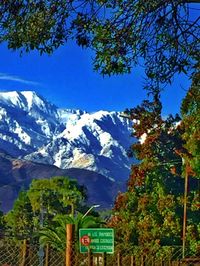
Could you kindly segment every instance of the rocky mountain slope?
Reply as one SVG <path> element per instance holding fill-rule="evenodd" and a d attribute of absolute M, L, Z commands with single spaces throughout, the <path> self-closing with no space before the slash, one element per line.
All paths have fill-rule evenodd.
<path fill-rule="evenodd" d="M 0 92 L 0 148 L 4 149 L 9 153 L 15 156 L 21 156 L 37 150 L 41 145 L 48 143 L 52 138 L 52 136 L 64 128 L 59 128 L 61 123 L 58 123 L 59 116 L 57 108 L 53 105 L 49 103 L 35 93 L 30 91 L 20 92 L 12 91 L 14 92 Z"/>
<path fill-rule="evenodd" d="M 16 158 L 21 158 L 39 163 L 54 165 L 60 168 L 66 169 L 71 168 L 80 168 L 90 170 L 103 175 L 112 180 L 126 180 L 128 176 L 131 162 L 126 153 L 128 148 L 135 141 L 130 137 L 131 131 L 131 125 L 128 120 L 123 118 L 116 112 L 101 111 L 92 113 L 78 110 L 60 109 L 32 91 L 25 91 L 19 92 L 13 91 L 11 92 L 0 92 L 0 149 L 4 150 L 9 154 Z"/>
<path fill-rule="evenodd" d="M 11 209 L 13 205 L 14 200 L 16 199 L 19 192 L 22 188 L 27 189 L 32 179 L 49 178 L 55 176 L 65 176 L 76 179 L 79 184 L 83 185 L 87 188 L 88 196 L 88 205 L 96 204 L 100 204 L 101 208 L 108 208 L 112 206 L 115 197 L 118 191 L 124 190 L 124 184 L 112 181 L 102 175 L 88 170 L 75 168 L 69 169 L 59 169 L 58 167 L 49 165 L 36 163 L 28 161 L 17 159 L 14 158 L 2 151 L 0 151 L 0 195 L 1 209 L 5 212 Z"/>

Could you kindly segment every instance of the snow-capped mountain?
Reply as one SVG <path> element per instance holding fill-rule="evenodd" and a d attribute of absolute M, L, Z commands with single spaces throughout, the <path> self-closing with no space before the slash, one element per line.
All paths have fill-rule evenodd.
<path fill-rule="evenodd" d="M 55 106 L 34 92 L 30 91 L 23 91 L 19 92 L 14 91 L 10 92 L 0 92 L 0 147 L 13 156 L 23 158 L 27 160 L 54 165 L 63 169 L 72 168 L 81 168 L 91 170 L 104 175 L 111 179 L 119 180 L 123 180 L 127 179 L 130 169 L 131 162 L 125 153 L 134 140 L 130 137 L 131 131 L 131 125 L 129 121 L 123 118 L 116 112 L 99 111 L 94 113 L 88 113 L 84 111 L 65 109 L 59 109 Z"/>
<path fill-rule="evenodd" d="M 55 137 L 48 145 L 41 147 L 38 151 L 28 155 L 24 158 L 34 161 L 53 164 L 61 168 L 83 168 L 98 172 L 110 178 L 118 179 L 116 180 L 127 178 L 130 168 L 130 160 L 127 156 L 127 150 L 131 144 L 130 133 L 130 129 L 127 123 L 123 119 L 119 117 L 119 114 L 112 112 L 100 111 L 92 114 L 84 113 L 77 119 L 70 119 L 66 122 L 66 126 L 65 130 Z"/>
<path fill-rule="evenodd" d="M 4 149 L 12 155 L 17 156 L 24 155 L 37 150 L 41 146 L 48 143 L 52 138 L 56 134 L 62 130 L 60 127 L 58 109 L 54 105 L 47 102 L 46 100 L 39 96 L 34 92 L 29 91 L 19 92 L 14 91 L 10 92 L 0 92 L 0 147 Z"/>

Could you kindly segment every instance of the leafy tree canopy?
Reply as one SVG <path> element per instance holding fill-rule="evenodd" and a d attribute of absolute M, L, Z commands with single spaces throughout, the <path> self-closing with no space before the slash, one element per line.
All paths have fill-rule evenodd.
<path fill-rule="evenodd" d="M 52 214 L 66 212 L 64 213 L 70 212 L 74 212 L 74 208 L 80 206 L 80 204 L 83 204 L 86 197 L 86 191 L 83 186 L 79 186 L 76 180 L 72 180 L 65 177 L 56 177 L 49 179 L 33 180 L 28 191 L 28 195 L 32 205 L 34 211 L 37 211 L 41 209 L 41 207 L 47 211 L 47 212 Z"/>
<path fill-rule="evenodd" d="M 75 39 L 78 45 L 85 47 L 91 47 L 95 50 L 94 69 L 105 75 L 127 73 L 131 72 L 132 67 L 142 62 L 145 66 L 146 74 L 152 81 L 149 85 L 151 89 L 157 87 L 159 83 L 170 82 L 175 73 L 189 73 L 195 69 L 199 54 L 199 18 L 192 14 L 196 6 L 190 3 L 200 3 L 200 0 L 169 0 L 165 1 L 155 0 L 93 0 L 95 1 L 84 0 L 80 1 L 76 0 L 20 0 L 3 0 L 0 4 L 0 23 L 1 31 L 0 42 L 6 41 L 10 49 L 20 49 L 28 52 L 31 50 L 36 49 L 43 53 L 51 53 L 61 45 L 65 44 L 70 39 Z"/>
<path fill-rule="evenodd" d="M 188 150 L 189 154 L 189 158 L 185 158 L 188 160 L 193 171 L 193 175 L 200 179 L 200 137 L 199 139 L 200 133 L 200 72 L 199 72 L 193 77 L 193 82 L 182 104 L 181 110 L 183 118 L 182 122 L 182 126 L 184 131 L 183 134 L 183 138 L 185 141 L 185 148 Z"/>
<path fill-rule="evenodd" d="M 34 230 L 34 226 L 36 226 L 35 222 L 37 222 L 35 219 L 31 204 L 26 192 L 22 191 L 19 195 L 14 204 L 13 208 L 10 212 L 5 215 L 6 227 L 6 229 L 10 235 L 11 235 L 18 239 L 29 238 L 32 234 Z"/>
<path fill-rule="evenodd" d="M 132 152 L 139 161 L 138 164 L 132 165 L 130 177 L 128 182 L 127 191 L 118 195 L 115 202 L 114 211 L 109 224 L 116 229 L 116 234 L 117 246 L 121 249 L 133 248 L 137 252 L 141 251 L 141 254 L 154 253 L 160 253 L 162 246 L 181 245 L 182 231 L 183 208 L 184 181 L 182 171 L 185 167 L 182 160 L 183 156 L 188 153 L 185 141 L 182 137 L 185 131 L 180 122 L 180 117 L 169 116 L 166 120 L 161 117 L 161 104 L 157 93 L 152 101 L 145 101 L 139 106 L 127 111 L 131 118 L 135 120 L 133 127 L 133 135 L 138 138 L 138 142 L 132 145 Z M 188 196 L 187 215 L 187 248 L 189 248 L 191 253 L 196 253 L 200 237 L 199 226 L 198 209 L 197 205 L 199 196 L 198 179 L 192 177 L 191 171 L 189 175 L 190 182 Z"/>
<path fill-rule="evenodd" d="M 55 178 L 47 179 L 33 180 L 28 191 L 22 191 L 15 202 L 13 209 L 9 213 L 5 215 L 6 226 L 9 233 L 18 239 L 24 237 L 33 239 L 38 237 L 38 232 L 42 227 L 49 226 L 54 222 L 52 218 L 59 214 L 68 214 L 73 215 L 75 210 L 80 209 L 86 197 L 85 189 L 77 184 L 77 181 L 69 179 L 66 177 L 53 177 Z"/>

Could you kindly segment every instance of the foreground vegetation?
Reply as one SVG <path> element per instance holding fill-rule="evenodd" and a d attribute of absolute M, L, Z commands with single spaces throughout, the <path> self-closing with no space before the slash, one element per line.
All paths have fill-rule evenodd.
<path fill-rule="evenodd" d="M 88 210 L 88 206 L 85 204 L 86 196 L 86 191 L 83 186 L 79 186 L 76 180 L 72 180 L 66 177 L 53 177 L 55 178 L 47 179 L 33 180 L 28 191 L 21 191 L 14 204 L 13 209 L 3 216 L 3 213 L 1 216 L 2 223 L 0 224 L 2 231 L 7 236 L 14 239 L 16 241 L 26 239 L 32 243 L 38 243 L 39 240 L 42 245 L 50 244 L 53 247 L 59 250 L 65 250 L 66 234 L 66 224 L 68 223 L 75 224 L 76 232 L 76 239 L 78 236 L 78 232 L 79 228 L 95 227 L 99 227 L 101 223 L 98 213 L 92 211 L 86 216 L 83 214 Z"/>
<path fill-rule="evenodd" d="M 162 105 L 156 93 L 151 101 L 146 100 L 139 106 L 125 112 L 135 122 L 133 126 L 133 135 L 138 138 L 138 142 L 132 145 L 129 155 L 138 158 L 138 164 L 132 165 L 130 177 L 128 181 L 126 192 L 118 194 L 112 213 L 106 225 L 115 229 L 116 248 L 124 251 L 129 250 L 143 254 L 165 252 L 171 246 L 181 246 L 183 238 L 183 214 L 185 177 L 189 176 L 189 188 L 187 198 L 187 210 L 186 245 L 190 250 L 191 254 L 198 254 L 200 247 L 200 215 L 199 211 L 200 201 L 200 142 L 199 138 L 200 128 L 200 101 L 199 78 L 196 74 L 192 85 L 183 101 L 181 109 L 182 118 L 170 116 L 166 119 L 162 118 L 161 113 Z M 88 208 L 85 203 L 87 196 L 84 186 L 79 186 L 77 182 L 66 177 L 55 177 L 51 179 L 33 180 L 28 191 L 22 191 L 10 212 L 4 215 L 0 212 L 0 228 L 2 232 L 18 241 L 22 239 L 27 239 L 33 243 L 48 244 L 59 250 L 64 250 L 66 233 L 65 228 L 67 223 L 72 223 L 76 225 L 75 239 L 78 239 L 78 228 L 106 226 L 97 213 L 92 212 L 84 216 Z"/>
<path fill-rule="evenodd" d="M 200 205 L 200 134 L 200 82 L 199 75 L 195 75 L 192 85 L 183 101 L 181 109 L 182 119 L 178 116 L 174 117 L 170 116 L 166 119 L 162 119 L 161 112 L 162 105 L 156 93 L 152 101 L 145 101 L 139 106 L 133 109 L 126 111 L 130 118 L 135 120 L 133 127 L 133 135 L 139 139 L 138 143 L 133 144 L 130 153 L 138 159 L 140 163 L 132 166 L 130 177 L 128 182 L 127 191 L 119 194 L 116 200 L 113 213 L 108 226 L 116 228 L 116 240 L 122 249 L 128 249 L 136 245 L 143 254 L 151 252 L 159 252 L 161 246 L 182 245 L 183 237 L 183 214 L 185 177 L 189 177 L 189 188 L 187 192 L 186 199 L 187 214 L 186 221 L 187 223 L 185 241 L 191 252 L 195 254 L 200 251 L 200 213 L 199 209 Z"/>
<path fill-rule="evenodd" d="M 143 253 L 159 253 L 162 247 L 173 245 L 182 245 L 183 237 L 183 216 L 184 194 L 188 190 L 184 188 L 185 181 L 189 176 L 189 187 L 188 194 L 184 196 L 187 200 L 187 208 L 186 245 L 190 250 L 192 254 L 198 253 L 200 249 L 200 110 L 199 38 L 199 18 L 190 15 L 191 8 L 190 3 L 200 3 L 200 0 L 186 1 L 179 1 L 175 0 L 163 1 L 154 0 L 150 1 L 137 0 L 117 1 L 104 1 L 100 0 L 92 1 L 54 1 L 39 0 L 35 1 L 3 1 L 0 5 L 1 16 L 0 20 L 2 32 L 0 42 L 7 42 L 10 49 L 20 49 L 28 52 L 35 49 L 43 53 L 51 53 L 69 39 L 75 39 L 78 45 L 85 47 L 92 47 L 95 52 L 94 69 L 98 71 L 103 75 L 130 73 L 132 68 L 142 61 L 145 68 L 147 83 L 145 87 L 150 90 L 152 98 L 144 101 L 140 106 L 126 111 L 128 117 L 135 122 L 133 126 L 133 135 L 139 140 L 131 148 L 128 155 L 137 157 L 139 163 L 132 166 L 126 192 L 117 196 L 112 214 L 106 225 L 115 228 L 116 242 L 116 247 L 122 250 L 131 250 Z M 40 237 L 41 244 L 48 243 L 60 250 L 64 249 L 63 240 L 65 239 L 64 224 L 74 222 L 77 229 L 84 226 L 101 226 L 101 220 L 97 217 L 83 217 L 87 207 L 85 203 L 86 191 L 74 181 L 62 177 L 58 177 L 50 180 L 37 180 L 33 181 L 28 192 L 22 191 L 15 203 L 13 209 L 6 215 L 0 214 L 0 229 L 2 233 L 13 237 L 17 240 L 22 239 L 38 242 Z M 166 120 L 161 116 L 162 104 L 160 100 L 161 87 L 171 82 L 176 73 L 186 73 L 194 80 L 182 104 L 180 116 L 169 116 Z"/>

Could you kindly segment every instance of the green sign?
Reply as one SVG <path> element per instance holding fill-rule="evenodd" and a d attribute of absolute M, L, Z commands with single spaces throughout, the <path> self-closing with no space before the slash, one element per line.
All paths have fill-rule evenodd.
<path fill-rule="evenodd" d="M 80 252 L 83 253 L 88 252 L 89 249 L 92 253 L 108 253 L 113 254 L 114 252 L 114 230 L 109 228 L 93 228 L 91 229 L 80 229 L 79 232 L 79 238 Z"/>

